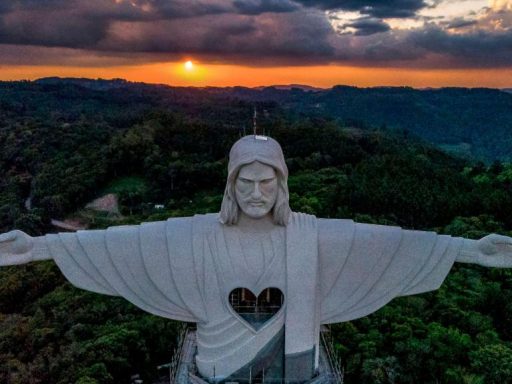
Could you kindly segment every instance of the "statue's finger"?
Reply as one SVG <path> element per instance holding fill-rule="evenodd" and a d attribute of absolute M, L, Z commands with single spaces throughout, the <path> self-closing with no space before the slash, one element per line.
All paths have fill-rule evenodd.
<path fill-rule="evenodd" d="M 505 255 L 505 256 L 509 258 L 512 257 L 512 242 L 507 240 L 508 241 L 500 241 L 495 243 L 495 245 L 497 249 L 498 252 Z"/>
<path fill-rule="evenodd" d="M 486 237 L 488 242 L 489 241 L 491 244 L 498 245 L 507 245 L 512 244 L 512 237 L 507 236 L 499 235 L 493 233 L 493 234 Z"/>
<path fill-rule="evenodd" d="M 505 236 L 501 235 L 495 235 L 494 242 L 495 244 L 506 245 L 512 245 L 512 237 Z"/>

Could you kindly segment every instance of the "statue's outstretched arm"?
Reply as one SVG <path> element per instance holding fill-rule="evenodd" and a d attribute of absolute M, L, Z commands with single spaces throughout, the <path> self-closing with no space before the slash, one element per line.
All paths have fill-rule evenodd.
<path fill-rule="evenodd" d="M 0 235 L 0 266 L 18 265 L 27 263 L 32 261 L 43 260 L 47 260 L 52 258 L 45 241 L 43 237 L 32 237 L 21 231 L 17 230 L 14 230 Z"/>
<path fill-rule="evenodd" d="M 53 259 L 67 279 L 76 287 L 103 294 L 123 297 L 147 312 L 172 319 L 195 322 L 205 319 L 202 297 L 194 274 L 197 268 L 192 250 L 192 218 L 174 218 L 166 221 L 147 223 L 137 225 L 112 227 L 105 230 L 89 230 L 70 233 L 49 234 L 41 237 L 32 237 L 21 231 L 16 230 L 0 235 L 0 266 L 17 265 L 39 260 Z"/>
<path fill-rule="evenodd" d="M 479 240 L 464 239 L 463 242 L 462 248 L 456 259 L 456 262 L 471 263 L 487 267 L 512 268 L 512 237 L 494 234 L 491 234 Z"/>

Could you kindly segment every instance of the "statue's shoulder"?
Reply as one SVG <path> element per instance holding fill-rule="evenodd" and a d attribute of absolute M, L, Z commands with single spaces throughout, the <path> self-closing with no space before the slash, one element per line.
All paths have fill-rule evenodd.
<path fill-rule="evenodd" d="M 348 219 L 335 219 L 321 218 L 317 218 L 317 223 L 320 233 L 324 232 L 324 233 L 333 231 L 337 232 L 341 230 L 352 230 L 355 224 L 354 220 Z"/>
<path fill-rule="evenodd" d="M 162 221 L 144 222 L 139 225 L 120 226 L 109 228 L 109 230 L 115 229 L 120 230 L 131 230 L 135 231 L 139 228 L 146 232 L 151 231 L 169 231 L 173 232 L 178 231 L 181 233 L 188 230 L 203 228 L 212 228 L 219 225 L 218 214 L 202 214 L 186 217 L 172 217 Z"/>
<path fill-rule="evenodd" d="M 222 225 L 219 220 L 219 213 L 209 213 L 207 214 L 197 214 L 190 218 L 191 220 L 191 224 L 195 230 L 209 231 L 218 228 Z"/>
<path fill-rule="evenodd" d="M 329 232 L 333 231 L 337 232 L 341 230 L 349 231 L 357 229 L 358 232 L 366 232 L 381 233 L 401 231 L 403 229 L 399 226 L 376 224 L 355 222 L 350 219 L 334 219 L 318 218 L 318 224 L 319 230 L 325 232 Z"/>
<path fill-rule="evenodd" d="M 217 218 L 219 214 L 205 214 L 203 215 L 199 215 L 184 217 L 172 217 L 163 221 L 145 222 L 137 226 L 128 226 L 124 228 L 125 231 L 129 230 L 135 232 L 140 230 L 143 235 L 153 235 L 167 233 L 167 236 L 171 236 L 174 241 L 185 241 L 188 239 L 194 234 L 209 232 L 220 225 L 220 224 Z"/>
<path fill-rule="evenodd" d="M 325 253 L 327 249 L 335 257 L 338 252 L 336 252 L 340 247 L 350 243 L 355 233 L 356 223 L 350 219 L 333 219 L 319 218 L 317 221 L 319 243 L 321 247 L 321 252 Z"/>
<path fill-rule="evenodd" d="M 300 212 L 292 211 L 291 214 L 290 218 L 293 219 L 306 218 L 317 219 L 315 215 L 302 212 Z"/>

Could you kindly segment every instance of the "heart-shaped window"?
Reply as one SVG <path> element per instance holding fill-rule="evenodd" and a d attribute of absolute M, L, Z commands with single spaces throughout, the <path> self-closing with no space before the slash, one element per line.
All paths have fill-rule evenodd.
<path fill-rule="evenodd" d="M 250 290 L 246 288 L 237 288 L 232 290 L 229 296 L 229 302 L 232 308 L 255 329 L 258 330 L 278 312 L 282 306 L 284 301 L 284 296 L 280 289 L 276 288 L 267 288 L 261 291 L 258 297 Z"/>

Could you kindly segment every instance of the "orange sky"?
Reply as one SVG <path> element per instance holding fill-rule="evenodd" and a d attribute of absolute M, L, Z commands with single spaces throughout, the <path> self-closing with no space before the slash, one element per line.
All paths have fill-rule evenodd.
<path fill-rule="evenodd" d="M 167 84 L 178 86 L 254 86 L 278 84 L 305 84 L 320 87 L 330 87 L 337 84 L 351 85 L 364 87 L 375 86 L 443 87 L 448 86 L 475 87 L 512 88 L 512 68 L 502 69 L 465 69 L 443 70 L 399 68 L 371 68 L 336 66 L 256 67 L 221 65 L 207 65 L 195 64 L 193 71 L 186 71 L 183 63 L 163 63 L 132 66 L 92 67 L 42 66 L 0 66 L 0 80 L 30 80 L 50 76 L 100 78 L 123 78 L 130 81 Z"/>

